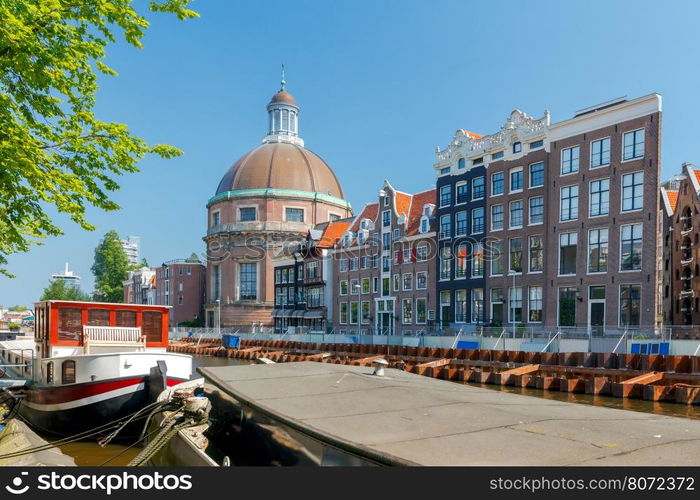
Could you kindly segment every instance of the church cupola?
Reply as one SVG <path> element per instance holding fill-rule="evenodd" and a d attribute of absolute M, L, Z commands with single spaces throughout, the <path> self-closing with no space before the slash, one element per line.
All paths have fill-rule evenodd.
<path fill-rule="evenodd" d="M 268 135 L 263 139 L 263 143 L 285 142 L 295 144 L 303 147 L 303 141 L 298 135 L 298 115 L 300 109 L 292 95 L 286 91 L 286 84 L 284 70 L 284 66 L 282 66 L 282 74 L 280 90 L 273 96 L 267 107 L 269 117 Z"/>

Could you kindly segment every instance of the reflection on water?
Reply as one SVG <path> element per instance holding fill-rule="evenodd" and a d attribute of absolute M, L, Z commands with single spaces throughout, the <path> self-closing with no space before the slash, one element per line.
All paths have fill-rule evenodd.
<path fill-rule="evenodd" d="M 656 402 L 637 399 L 621 398 L 606 396 L 543 390 L 510 386 L 470 383 L 465 383 L 468 385 L 498 391 L 566 402 L 591 405 L 671 416 L 695 419 L 700 419 L 700 406 L 665 402 Z"/>

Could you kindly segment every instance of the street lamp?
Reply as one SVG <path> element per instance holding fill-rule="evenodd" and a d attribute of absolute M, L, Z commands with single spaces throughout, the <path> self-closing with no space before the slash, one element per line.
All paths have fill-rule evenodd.
<path fill-rule="evenodd" d="M 220 337 L 221 335 L 220 321 L 221 315 L 221 306 L 220 299 L 216 299 L 217 307 L 217 336 Z"/>

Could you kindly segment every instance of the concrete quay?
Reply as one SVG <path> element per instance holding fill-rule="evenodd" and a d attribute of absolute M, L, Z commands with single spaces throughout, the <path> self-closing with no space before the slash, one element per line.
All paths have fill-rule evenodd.
<path fill-rule="evenodd" d="M 295 430 L 362 456 L 381 456 L 387 465 L 509 465 L 536 466 L 623 465 L 700 465 L 700 421 L 556 401 L 488 390 L 417 375 L 394 369 L 387 369 L 384 377 L 373 376 L 372 367 L 310 362 L 199 368 L 208 381 L 242 403 Z"/>

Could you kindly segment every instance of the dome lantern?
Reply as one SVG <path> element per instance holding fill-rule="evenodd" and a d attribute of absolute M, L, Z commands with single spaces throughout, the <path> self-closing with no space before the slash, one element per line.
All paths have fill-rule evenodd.
<path fill-rule="evenodd" d="M 294 98 L 286 89 L 286 85 L 284 68 L 282 64 L 281 88 L 272 98 L 267 107 L 268 113 L 268 135 L 262 139 L 262 143 L 271 143 L 282 142 L 291 143 L 303 147 L 304 143 L 302 139 L 298 136 L 298 116 L 300 109 Z"/>

